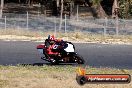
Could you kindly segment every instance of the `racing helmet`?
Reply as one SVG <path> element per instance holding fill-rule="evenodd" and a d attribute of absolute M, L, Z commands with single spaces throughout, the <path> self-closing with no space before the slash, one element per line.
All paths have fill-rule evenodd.
<path fill-rule="evenodd" d="M 55 39 L 54 35 L 50 36 L 49 34 L 48 39 L 49 40 L 55 40 Z"/>
<path fill-rule="evenodd" d="M 54 35 L 50 36 L 49 34 L 48 38 L 49 42 L 51 45 L 55 43 L 55 39 Z"/>

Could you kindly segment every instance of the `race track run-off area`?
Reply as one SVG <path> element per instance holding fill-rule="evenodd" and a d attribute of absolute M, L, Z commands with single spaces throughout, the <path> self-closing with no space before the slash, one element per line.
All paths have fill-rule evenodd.
<path fill-rule="evenodd" d="M 128 69 L 132 69 L 132 45 L 127 45 L 109 44 L 103 44 L 85 43 L 73 43 L 75 44 L 76 52 L 81 55 L 84 59 L 86 63 L 84 64 L 86 65 L 94 67 L 102 67 L 119 68 Z M 36 48 L 37 45 L 42 43 L 40 42 L 36 43 L 38 42 L 20 41 L 0 41 L 0 65 L 9 65 L 26 64 L 32 64 L 30 65 L 37 64 L 44 64 L 42 65 L 49 63 L 40 59 L 40 57 L 39 53 Z"/>

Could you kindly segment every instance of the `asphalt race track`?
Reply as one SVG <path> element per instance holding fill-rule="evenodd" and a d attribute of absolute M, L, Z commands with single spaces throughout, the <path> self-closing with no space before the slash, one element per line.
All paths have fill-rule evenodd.
<path fill-rule="evenodd" d="M 85 59 L 86 63 L 84 64 L 94 67 L 106 67 L 119 68 L 132 69 L 132 45 L 115 45 L 105 44 L 107 45 L 101 44 L 96 44 L 80 43 L 82 44 L 77 43 L 76 45 L 75 43 L 76 51 Z M 32 64 L 30 65 L 37 64 L 45 64 L 48 63 L 40 59 L 40 56 L 36 48 L 37 45 L 42 43 L 31 42 L 15 41 L 0 41 L 0 65 L 9 65 L 26 64 Z"/>

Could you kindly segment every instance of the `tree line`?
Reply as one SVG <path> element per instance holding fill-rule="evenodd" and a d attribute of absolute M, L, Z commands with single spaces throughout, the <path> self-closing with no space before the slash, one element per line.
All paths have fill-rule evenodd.
<path fill-rule="evenodd" d="M 106 15 L 108 12 L 108 15 L 110 11 L 107 11 L 110 9 L 112 12 L 112 4 L 111 7 L 106 6 L 110 4 L 109 2 L 108 4 L 107 1 L 108 1 L 112 3 L 113 5 L 114 0 L 67 0 L 63 0 L 65 4 L 65 2 L 67 2 L 77 4 L 85 4 L 83 5 L 87 6 L 91 8 L 91 7 L 97 10 L 97 14 L 101 14 L 105 15 L 103 14 L 105 11 Z M 42 9 L 46 9 L 44 8 L 46 7 L 48 3 L 52 3 L 54 7 L 55 6 L 56 8 L 60 8 L 61 7 L 61 0 L 4 0 L 5 5 L 7 3 L 13 2 L 15 3 L 24 4 L 33 5 L 34 3 L 38 4 L 36 3 L 40 3 L 40 4 L 42 7 Z M 118 16 L 121 18 L 131 18 L 132 16 L 132 0 L 117 0 L 118 2 L 119 8 L 118 12 Z M 107 2 L 105 3 L 103 3 L 103 6 L 102 3 L 102 2 L 105 2 L 106 1 Z M 58 10 L 54 10 L 54 14 L 56 11 Z M 56 4 L 56 5 L 54 4 L 55 2 Z M 112 15 L 112 13 L 109 14 Z M 58 9 L 60 10 L 62 9 Z"/>

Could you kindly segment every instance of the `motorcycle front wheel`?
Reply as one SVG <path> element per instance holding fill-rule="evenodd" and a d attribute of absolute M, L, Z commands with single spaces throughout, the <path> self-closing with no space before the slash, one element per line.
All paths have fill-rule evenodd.
<path fill-rule="evenodd" d="M 52 65 L 58 65 L 59 63 L 60 62 L 56 59 L 51 59 L 50 61 Z"/>

